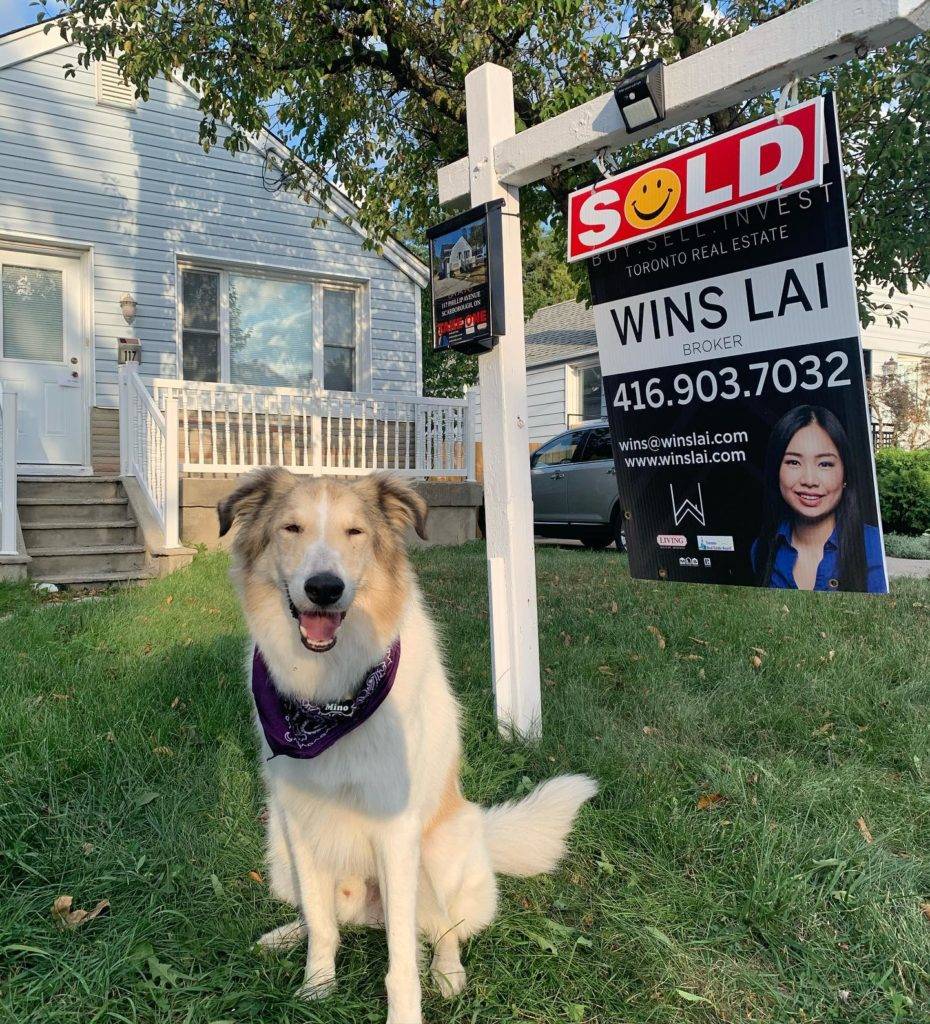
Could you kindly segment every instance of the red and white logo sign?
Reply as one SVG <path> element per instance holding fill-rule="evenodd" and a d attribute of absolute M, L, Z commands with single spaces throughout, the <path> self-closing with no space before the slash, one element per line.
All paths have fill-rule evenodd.
<path fill-rule="evenodd" d="M 656 538 L 657 544 L 663 548 L 682 548 L 687 547 L 687 537 L 683 535 L 667 534 L 658 534 Z"/>
<path fill-rule="evenodd" d="M 568 199 L 568 260 L 572 262 L 756 203 L 780 194 L 787 194 L 823 184 L 823 111 L 821 98 L 817 98 L 574 192 Z"/>

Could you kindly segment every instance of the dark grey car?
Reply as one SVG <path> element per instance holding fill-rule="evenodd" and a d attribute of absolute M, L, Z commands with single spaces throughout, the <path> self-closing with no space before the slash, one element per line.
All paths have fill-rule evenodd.
<path fill-rule="evenodd" d="M 532 492 L 534 508 L 534 528 L 537 535 L 579 539 L 585 546 L 596 548 L 615 542 L 619 550 L 623 550 L 623 517 L 619 502 L 609 429 L 605 423 L 600 421 L 580 425 L 557 436 L 536 450 L 531 457 Z"/>

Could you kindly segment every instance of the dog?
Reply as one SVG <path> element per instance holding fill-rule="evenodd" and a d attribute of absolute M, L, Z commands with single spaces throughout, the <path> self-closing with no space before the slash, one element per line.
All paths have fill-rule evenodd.
<path fill-rule="evenodd" d="M 525 877 L 554 870 L 564 853 L 566 839 L 580 806 L 597 792 L 594 780 L 579 774 L 549 779 L 523 799 L 484 809 L 464 799 L 459 781 L 460 711 L 446 675 L 440 641 L 405 551 L 409 529 L 426 539 L 427 503 L 400 477 L 375 473 L 352 482 L 297 477 L 282 468 L 254 470 L 218 507 L 221 537 L 235 524 L 231 572 L 255 648 L 248 659 L 267 802 L 267 872 L 271 894 L 299 909 L 299 918 L 260 937 L 260 945 L 274 950 L 309 940 L 301 996 L 319 999 L 335 984 L 335 958 L 343 922 L 385 927 L 388 949 L 388 1024 L 421 1024 L 420 936 L 432 945 L 431 975 L 446 998 L 461 992 L 466 978 L 460 955 L 461 943 L 493 921 L 497 906 L 496 873 Z M 319 753 L 292 744 L 318 735 L 299 714 L 335 716 L 337 739 Z M 269 693 L 288 711 L 279 733 L 262 706 Z M 343 732 L 354 707 L 371 692 L 362 723 Z"/>

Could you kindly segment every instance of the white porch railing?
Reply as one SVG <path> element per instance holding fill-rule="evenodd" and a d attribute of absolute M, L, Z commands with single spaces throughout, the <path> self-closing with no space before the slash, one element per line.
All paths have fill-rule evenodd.
<path fill-rule="evenodd" d="M 140 379 L 136 362 L 119 367 L 121 474 L 135 478 L 163 534 L 167 548 L 179 545 L 179 474 L 237 474 L 265 465 L 283 466 L 296 473 L 354 476 L 384 469 L 410 476 L 475 479 L 474 410 L 472 400 L 369 395 L 159 379 L 154 381 L 152 396 Z"/>
<path fill-rule="evenodd" d="M 155 404 L 168 420 L 168 402 L 178 404 L 181 471 L 188 473 L 242 473 L 258 466 L 279 465 L 294 472 L 321 475 L 359 475 L 385 468 L 405 475 L 474 479 L 473 413 L 468 400 L 325 392 L 320 389 L 291 389 L 160 379 L 153 382 Z"/>
<path fill-rule="evenodd" d="M 15 555 L 17 551 L 17 476 L 16 451 L 17 425 L 17 393 L 10 391 L 5 392 L 0 381 L 0 555 Z"/>
<path fill-rule="evenodd" d="M 148 502 L 150 512 L 156 518 L 165 539 L 165 547 L 179 546 L 179 508 L 178 419 L 176 399 L 169 399 L 163 412 L 158 408 L 139 376 L 137 362 L 128 362 L 119 368 L 120 457 L 121 475 L 134 477 Z"/>

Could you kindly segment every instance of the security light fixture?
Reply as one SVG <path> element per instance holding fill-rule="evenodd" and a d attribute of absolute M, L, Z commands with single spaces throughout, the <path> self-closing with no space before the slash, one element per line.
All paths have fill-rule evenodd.
<path fill-rule="evenodd" d="M 898 363 L 892 355 L 890 358 L 883 363 L 882 368 L 883 377 L 895 377 L 898 369 Z"/>
<path fill-rule="evenodd" d="M 122 296 L 119 303 L 122 314 L 126 323 L 131 326 L 135 320 L 138 306 L 137 302 L 132 295 L 127 293 Z"/>
<path fill-rule="evenodd" d="M 664 62 L 660 57 L 627 74 L 613 92 L 628 134 L 664 121 L 666 115 L 664 81 Z"/>

